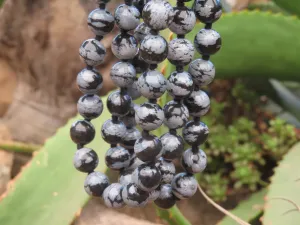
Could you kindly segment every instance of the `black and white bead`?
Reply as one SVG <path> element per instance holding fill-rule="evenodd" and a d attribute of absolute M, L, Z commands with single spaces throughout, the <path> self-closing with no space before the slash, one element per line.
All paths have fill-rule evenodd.
<path fill-rule="evenodd" d="M 176 175 L 175 176 L 171 184 L 172 188 L 172 192 L 177 198 L 182 199 L 186 199 L 191 197 L 196 193 L 198 185 L 198 183 L 194 176 L 184 172 Z"/>
<path fill-rule="evenodd" d="M 90 29 L 94 34 L 99 36 L 103 36 L 109 33 L 113 30 L 115 22 L 114 18 L 107 10 L 103 9 L 95 9 L 89 14 L 87 22 L 88 22 L 88 26 Z"/>
<path fill-rule="evenodd" d="M 127 94 L 121 94 L 121 92 L 119 91 L 115 91 L 109 95 L 107 101 L 107 107 L 110 113 L 114 116 L 120 117 L 124 116 L 128 114 L 131 108 L 132 100 L 131 102 L 131 97 Z"/>
<path fill-rule="evenodd" d="M 175 205 L 177 200 L 174 194 L 173 195 L 172 186 L 169 184 L 164 184 L 160 186 L 160 190 L 158 198 L 154 201 L 157 206 L 163 209 L 168 209 Z"/>
<path fill-rule="evenodd" d="M 121 142 L 126 132 L 126 128 L 122 121 L 111 119 L 113 120 L 108 120 L 103 123 L 101 130 L 101 134 L 103 139 L 108 143 L 113 144 L 117 144 Z"/>
<path fill-rule="evenodd" d="M 106 54 L 106 50 L 105 48 L 98 40 L 94 39 L 88 39 L 83 42 L 79 50 L 79 53 L 82 58 L 87 65 L 90 66 L 97 66 L 101 64 L 104 60 L 104 58 Z"/>
<path fill-rule="evenodd" d="M 184 66 L 189 64 L 192 60 L 194 56 L 194 47 L 192 43 L 189 40 L 185 39 L 177 38 L 179 39 L 174 39 L 171 41 L 170 42 L 168 48 L 168 55 L 167 57 L 170 62 L 175 65 L 180 66 Z"/>
<path fill-rule="evenodd" d="M 114 55 L 118 58 L 122 60 L 128 60 L 133 58 L 137 55 L 138 51 L 138 43 L 136 39 L 131 35 L 127 33 L 121 33 L 114 38 L 111 45 L 111 49 Z"/>
<path fill-rule="evenodd" d="M 125 88 L 133 84 L 135 80 L 136 76 L 136 71 L 133 65 L 127 62 L 117 62 L 112 68 L 110 74 L 111 79 L 114 83 L 116 85 L 122 88 Z"/>
<path fill-rule="evenodd" d="M 125 135 L 123 136 L 121 145 L 125 148 L 131 151 L 132 149 L 133 151 L 136 140 L 141 139 L 141 132 L 135 127 L 130 127 L 132 128 L 127 128 Z"/>
<path fill-rule="evenodd" d="M 195 84 L 196 85 L 201 86 L 205 86 L 210 84 L 213 80 L 215 76 L 215 68 L 212 62 L 208 60 L 198 59 L 197 59 L 193 61 L 189 66 L 188 72 L 190 73 Z"/>
<path fill-rule="evenodd" d="M 165 117 L 164 124 L 170 129 L 178 129 L 184 126 L 187 122 L 189 118 L 189 111 L 187 107 L 185 105 L 178 101 L 169 101 L 164 107 L 164 111 Z"/>
<path fill-rule="evenodd" d="M 113 183 L 110 185 L 104 190 L 103 195 L 104 204 L 108 207 L 111 208 L 122 208 L 125 204 L 124 202 L 121 194 L 123 187 L 121 184 L 117 183 Z"/>
<path fill-rule="evenodd" d="M 176 172 L 175 165 L 174 166 L 173 162 L 166 160 L 162 157 L 156 161 L 155 165 L 160 171 L 162 177 L 161 182 L 162 183 L 171 183 L 172 180 Z"/>
<path fill-rule="evenodd" d="M 187 172 L 190 173 L 198 173 L 202 172 L 206 168 L 207 162 L 207 158 L 205 152 L 202 150 L 197 148 L 193 150 L 194 149 L 190 148 L 183 153 L 181 161 L 182 165 Z"/>
<path fill-rule="evenodd" d="M 97 197 L 101 197 L 104 191 L 109 185 L 109 180 L 107 176 L 100 172 L 96 172 L 89 173 L 85 180 L 84 185 L 85 190 L 89 195 Z"/>
<path fill-rule="evenodd" d="M 212 23 L 216 21 L 220 18 L 222 14 L 222 10 L 221 1 L 219 0 L 195 0 L 193 7 L 195 13 L 197 17 L 201 22 L 206 23 Z"/>
<path fill-rule="evenodd" d="M 129 166 L 130 164 L 131 159 L 131 155 L 129 151 L 123 147 L 119 146 L 115 146 L 117 147 L 112 147 L 106 152 L 105 159 L 106 165 L 111 169 L 116 170 L 120 170 L 125 168 Z"/>
<path fill-rule="evenodd" d="M 204 28 L 199 31 L 195 37 L 194 42 L 195 47 L 200 54 L 205 55 L 212 55 L 216 53 L 220 50 L 222 41 L 221 42 L 221 37 L 219 33 L 212 29 L 206 29 Z"/>
<path fill-rule="evenodd" d="M 190 96 L 184 100 L 184 103 L 185 105 L 188 109 L 190 115 L 196 117 L 200 117 L 206 115 L 210 108 L 210 101 L 209 97 L 204 91 L 200 90 L 194 90 Z"/>
<path fill-rule="evenodd" d="M 97 95 L 85 94 L 87 95 L 83 95 L 78 101 L 77 105 L 77 109 L 80 115 L 86 119 L 91 120 L 96 118 L 100 116 L 103 110 L 103 104 L 101 98 Z"/>
<path fill-rule="evenodd" d="M 184 150 L 184 142 L 181 136 L 174 134 L 171 133 L 167 133 L 160 137 L 160 138 L 162 145 L 162 157 L 165 159 L 169 160 L 173 160 L 180 157 L 182 153 Z"/>
<path fill-rule="evenodd" d="M 103 84 L 103 79 L 101 75 L 97 70 L 93 69 L 83 69 L 77 76 L 77 85 L 80 91 L 85 94 L 97 94 L 100 89 L 102 88 Z"/>
<path fill-rule="evenodd" d="M 122 192 L 122 198 L 126 205 L 132 207 L 142 207 L 146 205 L 148 201 L 149 195 L 149 193 L 138 188 L 136 184 L 132 183 L 130 183 L 123 187 Z"/>
<path fill-rule="evenodd" d="M 99 161 L 97 153 L 93 150 L 89 148 L 81 148 L 76 151 L 73 161 L 74 167 L 78 170 L 82 172 L 89 173 L 94 171 L 94 170 L 98 165 Z"/>
<path fill-rule="evenodd" d="M 117 25 L 121 30 L 128 31 L 134 30 L 139 24 L 140 18 L 140 13 L 138 9 L 134 6 L 130 5 L 122 4 L 118 6 L 115 12 L 115 20 Z"/>
<path fill-rule="evenodd" d="M 139 158 L 141 161 L 146 162 L 153 162 L 158 158 L 160 157 L 162 150 L 162 144 L 160 140 L 160 139 L 153 135 L 149 134 L 144 134 L 143 136 L 136 141 L 134 147 L 134 151 L 138 159 Z"/>
<path fill-rule="evenodd" d="M 206 141 L 209 134 L 209 130 L 206 124 L 202 122 L 195 120 L 188 122 L 183 129 L 182 133 L 183 135 L 184 140 L 190 145 L 194 145 L 198 146 L 202 144 Z"/>
<path fill-rule="evenodd" d="M 190 9 L 184 6 L 185 7 L 175 7 L 174 10 L 174 17 L 172 21 L 169 26 L 169 29 L 176 34 L 180 35 L 184 35 L 190 32 L 194 28 L 196 21 L 196 17 L 194 12 Z"/>
<path fill-rule="evenodd" d="M 170 95 L 175 98 L 180 99 L 186 98 L 187 97 L 192 93 L 194 86 L 194 84 L 191 76 L 188 72 L 184 71 L 181 72 L 175 71 L 171 73 L 171 74 L 168 78 L 167 85 L 167 89 Z"/>
<path fill-rule="evenodd" d="M 94 139 L 95 135 L 95 129 L 93 125 L 88 121 L 84 120 L 79 120 L 75 122 L 74 122 L 71 127 L 70 132 L 71 139 L 72 139 L 74 143 L 82 145 L 88 144 L 89 143 Z"/>

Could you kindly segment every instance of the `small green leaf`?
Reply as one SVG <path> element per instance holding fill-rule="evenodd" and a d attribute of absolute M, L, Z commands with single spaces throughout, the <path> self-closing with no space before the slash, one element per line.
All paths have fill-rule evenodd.
<path fill-rule="evenodd" d="M 276 4 L 284 9 L 285 9 L 285 10 L 298 15 L 299 17 L 300 15 L 300 4 L 299 0 L 273 0 Z"/>

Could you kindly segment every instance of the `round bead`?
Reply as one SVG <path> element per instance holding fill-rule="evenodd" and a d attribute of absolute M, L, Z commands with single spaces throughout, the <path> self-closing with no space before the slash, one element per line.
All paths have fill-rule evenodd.
<path fill-rule="evenodd" d="M 221 46 L 221 37 L 219 33 L 212 29 L 201 29 L 197 34 L 195 37 L 194 42 L 195 47 L 200 54 L 205 55 L 212 55 L 216 53 L 220 50 Z"/>
<path fill-rule="evenodd" d="M 132 107 L 130 109 L 129 113 L 124 116 L 120 117 L 120 119 L 124 124 L 127 128 L 130 128 L 135 126 L 136 125 L 135 116 L 135 108 L 137 107 L 136 104 L 132 103 Z"/>
<path fill-rule="evenodd" d="M 94 119 L 100 116 L 103 110 L 103 105 L 102 101 L 99 96 L 95 95 L 86 94 L 79 99 L 77 105 L 77 109 L 80 115 L 84 117 L 86 119 Z"/>
<path fill-rule="evenodd" d="M 135 80 L 136 76 L 136 72 L 135 69 L 133 65 L 127 62 L 117 62 L 112 68 L 110 74 L 111 78 L 115 85 L 116 85 L 122 88 L 122 87 L 124 88 L 130 85 L 132 85 Z"/>
<path fill-rule="evenodd" d="M 136 155 L 140 160 L 144 162 L 155 161 L 157 157 L 160 157 L 160 155 L 162 148 L 162 144 L 160 140 L 160 139 L 153 135 L 150 134 L 146 136 L 145 135 L 141 138 L 137 140 L 134 146 L 134 151 Z"/>
<path fill-rule="evenodd" d="M 207 162 L 207 158 L 205 153 L 203 150 L 199 149 L 198 152 L 194 153 L 191 148 L 190 148 L 183 153 L 181 161 L 182 163 L 182 165 L 186 171 L 186 172 L 191 173 L 198 173 L 204 171 L 205 167 L 206 169 Z"/>
<path fill-rule="evenodd" d="M 213 80 L 215 76 L 215 68 L 212 62 L 210 61 L 199 59 L 197 59 L 193 61 L 189 66 L 188 72 L 190 73 L 195 84 L 199 86 L 204 86 L 210 84 Z"/>
<path fill-rule="evenodd" d="M 203 23 L 212 23 L 216 21 L 221 17 L 222 13 L 222 8 L 221 1 L 219 0 L 195 0 L 193 8 L 195 13 L 198 19 Z"/>
<path fill-rule="evenodd" d="M 149 194 L 148 203 L 155 201 L 159 196 L 160 194 L 160 187 L 156 188 L 156 189 L 151 191 Z"/>
<path fill-rule="evenodd" d="M 103 79 L 99 72 L 95 70 L 85 69 L 83 69 L 77 76 L 77 84 L 80 91 L 85 94 L 95 94 L 102 88 L 103 84 Z"/>
<path fill-rule="evenodd" d="M 106 165 L 111 169 L 115 170 L 119 170 L 125 168 L 129 166 L 131 158 L 131 156 L 128 150 L 120 146 L 116 146 L 118 147 L 113 147 L 109 149 L 106 153 L 105 158 Z"/>
<path fill-rule="evenodd" d="M 142 11 L 144 7 L 147 2 L 147 0 L 133 0 L 132 3 L 139 11 L 142 16 Z"/>
<path fill-rule="evenodd" d="M 160 188 L 160 194 L 158 198 L 154 201 L 157 206 L 164 209 L 168 209 L 175 205 L 176 203 L 176 197 L 173 195 L 172 190 L 172 186 L 169 184 L 162 184 Z"/>
<path fill-rule="evenodd" d="M 133 153 L 131 159 L 130 165 L 125 169 L 127 170 L 131 170 L 132 172 L 139 166 L 144 163 L 144 162 L 139 159 L 136 155 L 137 154 Z"/>
<path fill-rule="evenodd" d="M 162 177 L 161 183 L 171 183 L 172 180 L 176 172 L 176 170 L 174 164 L 170 161 L 166 161 L 163 157 L 159 158 L 155 164 L 156 167 L 160 170 Z"/>
<path fill-rule="evenodd" d="M 122 197 L 125 204 L 131 207 L 142 207 L 146 205 L 148 200 L 149 195 L 150 194 L 146 192 L 141 190 L 133 183 L 132 183 L 125 186 L 122 191 Z"/>
<path fill-rule="evenodd" d="M 125 186 L 131 183 L 133 183 L 132 178 L 132 176 L 133 170 L 127 169 L 123 169 L 125 170 L 120 171 L 119 179 L 118 180 L 121 185 Z"/>
<path fill-rule="evenodd" d="M 207 125 L 202 122 L 198 121 L 191 121 L 187 123 L 182 132 L 184 140 L 190 145 L 194 145 L 198 146 L 202 144 L 206 141 L 209 134 L 209 130 L 207 126 Z"/>
<path fill-rule="evenodd" d="M 173 8 L 167 1 L 161 0 L 151 0 L 145 5 L 143 9 L 142 16 L 144 21 L 151 29 L 156 30 L 162 30 L 167 28 L 168 26 L 172 21 L 174 16 L 174 12 Z"/>
<path fill-rule="evenodd" d="M 164 113 L 160 106 L 157 104 L 146 102 L 136 108 L 135 115 L 135 119 L 138 125 L 144 130 L 145 130 L 149 131 L 154 130 L 161 126 L 164 120 Z"/>
<path fill-rule="evenodd" d="M 125 204 L 123 200 L 121 195 L 122 189 L 123 188 L 121 184 L 117 183 L 113 183 L 110 185 L 104 190 L 103 195 L 104 204 L 108 207 L 111 208 L 122 208 Z"/>
<path fill-rule="evenodd" d="M 173 129 L 177 129 L 183 127 L 187 122 L 189 118 L 189 112 L 187 107 L 183 104 L 177 101 L 169 101 L 164 107 L 164 112 L 165 118 L 164 123 L 168 128 Z"/>
<path fill-rule="evenodd" d="M 118 27 L 123 30 L 126 31 L 134 30 L 139 24 L 140 18 L 140 13 L 138 9 L 134 6 L 130 6 L 125 4 L 122 4 L 118 6 L 115 12 L 115 20 Z"/>
<path fill-rule="evenodd" d="M 184 35 L 190 32 L 194 28 L 196 21 L 196 17 L 194 12 L 190 9 L 186 7 L 175 7 L 174 10 L 174 17 L 170 25 L 169 24 L 169 29 L 176 34 L 183 35 Z"/>
<path fill-rule="evenodd" d="M 162 156 L 164 159 L 171 160 L 178 158 L 179 158 L 184 150 L 184 143 L 182 137 L 178 135 L 176 135 L 169 133 L 167 133 L 162 136 L 161 137 L 160 139 L 162 143 Z"/>
<path fill-rule="evenodd" d="M 139 43 L 141 43 L 147 35 L 151 34 L 151 28 L 148 27 L 145 23 L 141 23 L 135 30 L 134 32 L 134 36 Z"/>
<path fill-rule="evenodd" d="M 89 14 L 87 22 L 88 22 L 88 26 L 92 32 L 96 35 L 101 36 L 103 36 L 111 32 L 114 27 L 114 18 L 107 10 L 103 9 L 95 9 Z"/>
<path fill-rule="evenodd" d="M 132 59 L 131 62 L 134 67 L 135 67 L 136 71 L 136 73 L 142 73 L 148 70 L 149 66 L 149 64 L 144 61 L 140 56 L 140 52 L 139 50 L 139 54 Z"/>
<path fill-rule="evenodd" d="M 94 139 L 95 135 L 95 129 L 93 125 L 89 122 L 84 120 L 80 120 L 75 122 L 74 122 L 71 127 L 70 132 L 71 139 L 72 139 L 74 143 L 84 145 L 89 143 Z"/>
<path fill-rule="evenodd" d="M 190 115 L 196 117 L 204 116 L 209 110 L 210 108 L 210 101 L 209 97 L 204 91 L 200 90 L 194 90 L 190 96 L 184 100 L 184 103 L 188 109 Z"/>
<path fill-rule="evenodd" d="M 107 101 L 107 107 L 110 113 L 114 116 L 119 116 L 117 117 L 125 116 L 130 111 L 131 107 L 131 98 L 129 95 L 125 94 L 121 94 L 120 91 L 115 91 L 108 96 Z"/>
<path fill-rule="evenodd" d="M 173 39 L 173 40 L 169 42 L 168 51 L 168 60 L 173 64 L 179 66 L 183 66 L 187 65 L 193 60 L 194 54 L 194 47 L 192 43 L 189 40 L 185 39 Z"/>
<path fill-rule="evenodd" d="M 124 136 L 126 132 L 126 128 L 124 124 L 120 121 L 115 121 L 110 119 L 106 121 L 105 121 L 102 126 L 101 131 L 102 138 L 108 143 L 113 144 L 117 144 L 122 141 L 122 139 Z"/>
<path fill-rule="evenodd" d="M 158 35 L 147 35 L 142 42 L 140 48 L 140 56 L 146 63 L 151 64 L 158 64 L 165 60 L 167 58 L 168 52 L 168 44 L 167 42 L 162 36 Z M 150 3 L 153 1 L 149 2 Z"/>
<path fill-rule="evenodd" d="M 90 173 L 86 178 L 84 184 L 84 188 L 87 193 L 92 196 L 99 197 L 101 197 L 104 191 L 109 185 L 109 180 L 106 175 L 100 172 L 95 171 L 95 172 Z"/>
<path fill-rule="evenodd" d="M 156 70 L 150 70 L 148 71 L 143 73 L 139 78 L 137 84 L 139 91 L 143 96 L 149 99 L 154 99 L 158 98 L 163 95 L 166 90 L 167 86 L 167 82 L 163 75 L 159 72 Z"/>
<path fill-rule="evenodd" d="M 137 78 L 133 83 L 133 84 L 128 86 L 127 89 L 127 94 L 133 99 L 131 100 L 135 100 L 139 98 L 140 96 L 141 98 L 141 94 L 138 89 L 137 84 Z"/>
<path fill-rule="evenodd" d="M 162 178 L 160 171 L 154 164 L 150 163 L 145 163 L 136 168 L 132 175 L 133 182 L 141 189 L 145 191 L 149 192 L 156 189 L 159 185 Z"/>
<path fill-rule="evenodd" d="M 181 99 L 185 98 L 189 96 L 193 90 L 194 86 L 193 87 L 193 82 L 192 78 L 188 72 L 185 71 L 181 72 L 175 71 L 173 72 L 172 72 L 168 79 L 167 84 L 167 89 L 170 95 L 174 97 L 174 98 Z"/>
<path fill-rule="evenodd" d="M 126 60 L 134 58 L 137 55 L 138 51 L 138 44 L 136 39 L 131 35 L 127 33 L 120 33 L 122 34 L 118 34 L 113 40 L 111 45 L 111 49 L 114 55 L 118 58 L 122 60 Z"/>
<path fill-rule="evenodd" d="M 87 65 L 92 66 L 96 66 L 101 64 L 104 60 L 104 58 L 106 54 L 106 50 L 104 46 L 97 40 L 93 39 L 89 39 L 85 41 L 84 41 L 79 50 L 79 53 L 82 58 Z"/>
<path fill-rule="evenodd" d="M 133 127 L 129 129 L 128 128 L 122 140 L 122 146 L 127 149 L 134 149 L 134 146 L 137 139 L 141 138 L 141 134 L 139 130 L 137 128 Z"/>
<path fill-rule="evenodd" d="M 76 151 L 73 161 L 74 167 L 78 170 L 82 172 L 89 173 L 93 171 L 97 167 L 99 162 L 97 154 L 95 151 L 89 148 L 81 148 Z"/>
<path fill-rule="evenodd" d="M 187 173 L 180 173 L 176 175 L 175 176 L 171 184 L 172 188 L 172 191 L 175 196 L 180 199 L 186 199 L 191 197 L 196 193 L 198 185 L 198 183 L 194 176 Z"/>

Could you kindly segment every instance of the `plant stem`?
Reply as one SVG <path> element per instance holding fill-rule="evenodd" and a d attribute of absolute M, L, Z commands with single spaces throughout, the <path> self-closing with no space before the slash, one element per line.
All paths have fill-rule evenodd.
<path fill-rule="evenodd" d="M 16 152 L 27 153 L 32 153 L 40 149 L 42 147 L 37 145 L 32 144 L 28 144 L 19 142 L 5 141 L 0 141 L 0 149 L 8 151 Z"/>
<path fill-rule="evenodd" d="M 181 212 L 176 205 L 171 208 L 172 209 L 166 210 L 164 210 L 157 207 L 156 210 L 158 216 L 167 222 L 171 225 L 191 225 L 191 224 L 184 216 Z"/>

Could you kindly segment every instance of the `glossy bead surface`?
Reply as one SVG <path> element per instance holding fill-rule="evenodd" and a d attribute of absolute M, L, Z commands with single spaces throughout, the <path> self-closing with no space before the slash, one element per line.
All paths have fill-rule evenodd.
<path fill-rule="evenodd" d="M 77 107 L 77 109 L 80 115 L 84 117 L 86 119 L 94 119 L 100 116 L 103 110 L 103 105 L 102 101 L 98 95 L 92 95 L 88 94 L 83 96 L 78 100 Z"/>
<path fill-rule="evenodd" d="M 194 47 L 192 43 L 189 40 L 185 39 L 173 39 L 173 40 L 169 42 L 168 51 L 168 60 L 173 64 L 179 66 L 183 66 L 187 65 L 193 60 L 194 54 Z"/>
<path fill-rule="evenodd" d="M 207 162 L 207 158 L 205 153 L 203 150 L 199 149 L 198 152 L 194 153 L 191 148 L 189 149 L 188 149 L 183 153 L 181 161 L 182 165 L 186 171 L 186 172 L 191 173 L 198 173 L 202 172 L 206 168 Z"/>
<path fill-rule="evenodd" d="M 133 58 L 137 55 L 138 51 L 138 44 L 136 39 L 132 35 L 125 33 L 121 33 L 114 38 L 111 45 L 111 49 L 114 55 L 118 58 L 122 60 L 128 60 Z"/>
<path fill-rule="evenodd" d="M 111 208 L 122 208 L 125 204 L 123 200 L 121 195 L 122 189 L 123 188 L 121 184 L 117 183 L 113 183 L 110 185 L 104 190 L 103 195 L 104 204 L 108 207 Z"/>
<path fill-rule="evenodd" d="M 85 94 L 97 94 L 98 91 L 102 88 L 103 84 L 103 79 L 100 73 L 96 70 L 83 69 L 82 71 L 78 73 L 77 78 L 77 85 L 80 91 Z"/>
<path fill-rule="evenodd" d="M 139 98 L 140 96 L 141 98 L 141 94 L 137 86 L 137 79 L 132 83 L 134 84 L 129 85 L 127 88 L 127 94 L 133 99 L 131 100 L 135 100 Z"/>
<path fill-rule="evenodd" d="M 177 129 L 183 127 L 187 122 L 189 118 L 189 113 L 188 109 L 183 103 L 176 101 L 169 101 L 164 107 L 164 112 L 165 118 L 164 123 L 168 128 L 173 129 Z"/>
<path fill-rule="evenodd" d="M 113 147 L 109 149 L 106 153 L 105 158 L 105 162 L 108 168 L 115 170 L 119 170 L 125 168 L 129 166 L 131 158 L 131 156 L 128 150 L 123 147 L 119 146 L 115 147 Z"/>
<path fill-rule="evenodd" d="M 147 163 L 145 163 L 136 168 L 132 175 L 133 182 L 142 190 L 149 192 L 156 189 L 159 185 L 162 177 L 159 169 L 153 164 Z"/>
<path fill-rule="evenodd" d="M 72 139 L 74 143 L 83 145 L 87 144 L 93 140 L 95 136 L 95 129 L 93 125 L 89 122 L 84 120 L 80 120 L 75 122 L 74 122 L 71 127 L 70 132 L 71 139 Z"/>
<path fill-rule="evenodd" d="M 143 9 L 142 16 L 144 21 L 151 29 L 156 30 L 162 30 L 167 28 L 168 26 L 172 21 L 174 16 L 174 12 L 173 8 L 167 1 L 161 0 L 151 0 L 145 5 Z"/>
<path fill-rule="evenodd" d="M 101 134 L 103 139 L 108 143 L 113 144 L 117 144 L 121 142 L 126 132 L 126 128 L 122 121 L 114 121 L 110 119 L 106 121 L 105 121 L 102 126 L 101 129 Z"/>
<path fill-rule="evenodd" d="M 190 73 L 195 84 L 199 86 L 204 86 L 210 84 L 213 80 L 215 76 L 215 68 L 212 62 L 210 61 L 199 59 L 197 59 L 193 61 L 189 66 L 188 72 Z"/>
<path fill-rule="evenodd" d="M 204 91 L 200 90 L 194 90 L 190 96 L 184 100 L 184 103 L 188 109 L 189 113 L 191 116 L 200 117 L 206 115 L 210 108 L 210 101 L 209 97 Z"/>
<path fill-rule="evenodd" d="M 184 72 L 179 72 L 176 71 L 172 72 L 168 79 L 167 84 L 167 89 L 170 95 L 175 98 L 182 99 L 189 96 L 193 90 L 194 86 L 193 85 L 193 81 L 191 76 L 188 72 L 182 71 Z"/>
<path fill-rule="evenodd" d="M 88 22 L 88 26 L 92 32 L 96 35 L 103 36 L 111 32 L 114 27 L 114 18 L 107 10 L 103 9 L 95 9 L 89 14 L 87 22 Z"/>
<path fill-rule="evenodd" d="M 172 134 L 171 133 L 167 133 L 160 137 L 160 139 L 162 143 L 162 156 L 164 159 L 171 160 L 178 158 L 179 158 L 184 150 L 184 142 L 181 136 Z"/>
<path fill-rule="evenodd" d="M 144 130 L 145 130 L 149 131 L 154 130 L 161 126 L 164 120 L 164 113 L 160 106 L 157 104 L 147 102 L 145 103 L 144 103 L 138 107 L 137 108 L 135 114 L 135 119 L 138 125 Z"/>
<path fill-rule="evenodd" d="M 127 149 L 134 149 L 134 146 L 137 139 L 141 138 L 141 134 L 139 130 L 137 128 L 133 127 L 131 128 L 126 130 L 126 132 L 122 140 L 122 146 Z"/>
<path fill-rule="evenodd" d="M 82 148 L 77 150 L 73 159 L 73 163 L 75 168 L 80 171 L 82 172 L 89 173 L 93 171 L 97 167 L 99 162 L 97 154 L 95 151 L 89 148 Z"/>
<path fill-rule="evenodd" d="M 196 15 L 199 20 L 203 23 L 212 23 L 216 21 L 221 17 L 222 13 L 222 8 L 221 1 L 219 0 L 196 0 L 194 3 L 193 8 Z"/>
<path fill-rule="evenodd" d="M 139 51 L 138 55 L 134 57 L 131 61 L 132 65 L 135 67 L 136 71 L 136 73 L 142 73 L 147 71 L 149 67 L 149 64 L 144 61 L 140 56 L 140 51 Z"/>
<path fill-rule="evenodd" d="M 139 24 L 140 18 L 140 13 L 138 9 L 134 6 L 129 6 L 125 4 L 122 4 L 117 7 L 117 8 L 114 15 L 115 15 L 115 20 L 118 27 L 123 30 L 126 31 L 134 30 Z"/>
<path fill-rule="evenodd" d="M 122 196 L 124 203 L 130 207 L 142 207 L 146 205 L 148 200 L 149 195 L 150 194 L 146 192 L 141 190 L 133 183 L 132 183 L 125 186 L 122 191 Z"/>
<path fill-rule="evenodd" d="M 163 95 L 166 90 L 167 86 L 167 82 L 163 75 L 159 72 L 156 70 L 147 70 L 149 71 L 143 73 L 139 78 L 137 84 L 139 91 L 142 95 L 143 96 L 149 99 L 154 99 L 158 98 Z"/>
<path fill-rule="evenodd" d="M 191 197 L 196 193 L 198 185 L 198 183 L 194 176 L 187 173 L 180 173 L 176 175 L 175 176 L 171 184 L 172 188 L 172 191 L 175 196 L 180 199 L 186 199 Z"/>
<path fill-rule="evenodd" d="M 142 11 L 144 7 L 147 2 L 147 0 L 133 0 L 132 3 L 139 11 L 140 13 L 140 15 L 142 15 Z"/>
<path fill-rule="evenodd" d="M 132 85 L 135 80 L 136 76 L 136 72 L 134 66 L 131 64 L 127 62 L 119 62 L 115 64 L 114 65 L 111 70 L 110 75 L 111 78 L 115 85 L 122 88 L 122 87 L 124 88 L 130 85 Z"/>
<path fill-rule="evenodd" d="M 137 154 L 133 153 L 131 159 L 130 165 L 125 169 L 127 170 L 131 170 L 132 172 L 139 166 L 144 163 L 144 162 L 139 159 L 136 155 Z"/>
<path fill-rule="evenodd" d="M 207 125 L 202 122 L 198 121 L 191 121 L 187 123 L 182 132 L 184 140 L 190 145 L 194 145 L 198 146 L 202 144 L 206 141 L 209 134 L 209 130 L 207 126 Z"/>
<path fill-rule="evenodd" d="M 109 181 L 108 177 L 104 174 L 96 171 L 91 173 L 86 177 L 84 184 L 84 188 L 85 190 L 89 195 L 97 197 L 101 197 L 104 191 L 109 185 L 110 184 Z"/>
<path fill-rule="evenodd" d="M 87 65 L 92 66 L 96 66 L 101 64 L 104 60 L 104 58 L 106 54 L 106 50 L 105 48 L 98 40 L 94 39 L 89 39 L 85 41 L 84 41 L 81 46 L 79 50 L 79 53 L 82 58 Z"/>
<path fill-rule="evenodd" d="M 212 29 L 201 29 L 197 34 L 195 37 L 194 42 L 195 47 L 200 54 L 205 55 L 212 55 L 216 53 L 220 50 L 221 46 L 221 37 L 219 33 Z"/>
<path fill-rule="evenodd" d="M 160 194 L 158 198 L 154 202 L 157 206 L 163 209 L 168 209 L 175 205 L 176 203 L 176 197 L 173 195 L 172 190 L 172 186 L 169 184 L 162 184 L 160 188 Z"/>
<path fill-rule="evenodd" d="M 115 116 L 125 116 L 130 111 L 131 107 L 131 98 L 129 95 L 125 94 L 123 94 L 121 95 L 120 91 L 115 91 L 109 95 L 107 99 L 107 107 L 110 113 Z"/>
<path fill-rule="evenodd" d="M 121 170 L 119 175 L 119 179 L 118 180 L 121 185 L 125 186 L 131 183 L 133 183 L 132 178 L 132 176 L 133 170 L 127 169 L 123 169 L 125 170 Z"/>
<path fill-rule="evenodd" d="M 163 157 L 159 158 L 155 164 L 156 167 L 160 170 L 162 177 L 161 183 L 171 183 L 172 180 L 176 172 L 176 170 L 174 164 L 170 161 L 166 161 Z"/>
<path fill-rule="evenodd" d="M 162 144 L 160 140 L 160 139 L 153 135 L 149 134 L 149 135 L 143 137 L 137 140 L 134 146 L 134 151 L 136 155 L 140 160 L 144 162 L 155 161 L 156 158 L 160 156 L 162 148 Z"/>
<path fill-rule="evenodd" d="M 166 59 L 168 54 L 168 44 L 167 42 L 162 36 L 158 35 L 147 35 L 142 42 L 140 48 L 140 56 L 146 63 L 151 64 L 158 64 Z"/>
<path fill-rule="evenodd" d="M 151 28 L 146 25 L 145 23 L 141 23 L 135 30 L 134 32 L 134 36 L 139 43 L 141 43 L 144 39 L 145 37 L 151 33 Z"/>
<path fill-rule="evenodd" d="M 186 7 L 175 7 L 174 10 L 174 17 L 170 25 L 169 24 L 169 29 L 176 34 L 183 35 L 189 33 L 194 28 L 196 21 L 196 17 L 193 11 L 190 9 Z"/>
<path fill-rule="evenodd" d="M 129 113 L 128 113 L 124 116 L 120 117 L 120 119 L 124 124 L 127 128 L 130 128 L 135 126 L 136 125 L 135 116 L 135 108 L 137 108 L 137 105 L 132 102 L 132 105 L 129 111 Z"/>
<path fill-rule="evenodd" d="M 151 191 L 150 193 L 149 191 L 148 203 L 155 201 L 159 196 L 160 194 L 160 187 L 156 188 L 156 189 Z"/>

